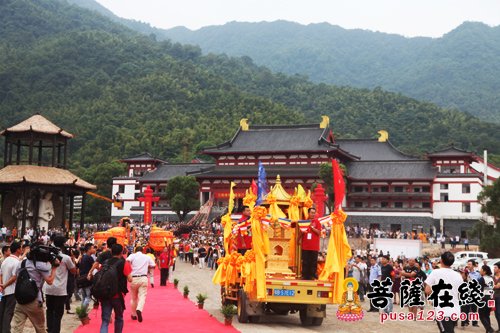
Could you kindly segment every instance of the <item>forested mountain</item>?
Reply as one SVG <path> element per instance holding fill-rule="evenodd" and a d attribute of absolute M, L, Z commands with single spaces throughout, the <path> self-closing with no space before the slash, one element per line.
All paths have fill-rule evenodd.
<path fill-rule="evenodd" d="M 249 57 L 235 58 L 214 55 L 202 56 L 200 48 L 156 41 L 152 37 L 139 34 L 90 11 L 56 0 L 3 0 L 0 4 L 0 125 L 6 127 L 39 112 L 68 131 L 77 135 L 70 145 L 71 168 L 86 179 L 99 185 L 101 194 L 110 195 L 110 178 L 124 171 L 117 159 L 145 151 L 173 161 L 188 161 L 204 146 L 220 143 L 232 137 L 241 118 L 247 117 L 255 124 L 318 122 L 322 114 L 328 114 L 337 137 L 376 137 L 377 129 L 388 129 L 394 144 L 408 152 L 417 153 L 441 147 L 453 142 L 464 148 L 478 150 L 486 147 L 493 153 L 500 153 L 500 125 L 488 124 L 460 112 L 448 110 L 380 89 L 364 90 L 311 83 L 302 77 L 274 74 L 268 69 L 254 65 Z M 100 212 L 90 205 L 94 217 Z"/>
<path fill-rule="evenodd" d="M 205 53 L 225 53 L 231 56 L 249 56 L 257 63 L 278 72 L 307 75 L 312 81 L 366 88 L 381 87 L 386 90 L 400 92 L 418 99 L 431 101 L 446 107 L 455 107 L 489 121 L 500 122 L 500 37 L 500 27 L 490 27 L 481 23 L 466 22 L 440 38 L 407 38 L 397 35 L 361 30 L 349 30 L 325 23 L 305 25 L 283 21 L 247 23 L 232 22 L 222 26 L 213 26 L 194 31 L 183 28 L 175 28 L 159 34 L 174 41 L 199 45 Z"/>

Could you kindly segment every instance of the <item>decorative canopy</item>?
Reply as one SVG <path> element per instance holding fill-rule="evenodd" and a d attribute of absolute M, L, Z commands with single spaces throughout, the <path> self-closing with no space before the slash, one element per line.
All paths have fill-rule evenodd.
<path fill-rule="evenodd" d="M 27 183 L 44 185 L 65 186 L 75 186 L 87 190 L 92 190 L 96 189 L 96 186 L 85 181 L 67 170 L 58 168 L 32 165 L 9 165 L 0 170 L 0 184 L 16 184 Z"/>
<path fill-rule="evenodd" d="M 4 135 L 8 132 L 18 132 L 18 133 L 31 131 L 40 133 L 56 135 L 60 135 L 67 138 L 73 138 L 72 134 L 67 132 L 42 116 L 37 114 L 19 123 L 0 132 L 1 135 Z"/>
<path fill-rule="evenodd" d="M 278 203 L 284 203 L 289 204 L 289 203 L 291 196 L 282 186 L 280 175 L 277 175 L 276 182 L 276 183 L 271 189 L 268 195 L 271 194 L 276 199 Z"/>

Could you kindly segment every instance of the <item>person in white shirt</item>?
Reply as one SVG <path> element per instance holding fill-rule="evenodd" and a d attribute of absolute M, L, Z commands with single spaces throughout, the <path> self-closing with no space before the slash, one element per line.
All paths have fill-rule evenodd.
<path fill-rule="evenodd" d="M 358 294 L 360 298 L 361 301 L 364 302 L 365 285 L 365 281 L 367 276 L 367 264 L 362 261 L 362 257 L 358 254 L 355 258 L 355 262 L 351 265 L 353 270 L 352 272 L 352 276 L 357 280 L 359 285 L 358 290 Z"/>
<path fill-rule="evenodd" d="M 13 242 L 10 246 L 10 256 L 6 257 L 2 263 L 0 270 L 0 290 L 3 294 L 0 306 L 0 332 L 10 333 L 10 324 L 13 316 L 16 303 L 15 294 L 14 296 L 16 277 L 16 271 L 19 264 L 19 257 L 22 252 L 21 244 L 18 242 Z"/>
<path fill-rule="evenodd" d="M 142 314 L 146 298 L 148 285 L 148 280 L 147 276 L 149 269 L 155 267 L 154 261 L 148 256 L 141 252 L 144 250 L 141 246 L 138 246 L 135 253 L 130 255 L 126 260 L 130 262 L 132 268 L 131 297 L 132 319 L 141 322 L 143 319 Z"/>
<path fill-rule="evenodd" d="M 453 264 L 455 260 L 454 255 L 448 251 L 441 254 L 441 268 L 432 271 L 425 281 L 425 293 L 430 296 L 429 299 L 433 301 L 436 314 L 436 317 L 443 317 L 443 320 L 436 322 L 441 333 L 454 333 L 455 324 L 460 315 L 459 292 L 459 288 L 463 281 L 462 276 L 457 272 L 450 268 Z M 436 293 L 433 290 L 436 285 L 444 285 L 446 286 Z M 440 297 L 446 294 L 452 297 L 450 301 L 446 302 Z"/>

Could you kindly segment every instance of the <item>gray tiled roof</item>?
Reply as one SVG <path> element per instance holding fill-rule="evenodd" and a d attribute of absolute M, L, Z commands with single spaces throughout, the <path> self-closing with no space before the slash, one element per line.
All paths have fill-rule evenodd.
<path fill-rule="evenodd" d="M 319 165 L 310 165 L 306 166 L 302 165 L 280 165 L 276 166 L 270 165 L 265 165 L 267 179 L 273 179 L 279 174 L 282 178 L 310 177 L 319 178 Z M 221 177 L 226 178 L 226 177 L 233 178 L 253 178 L 257 179 L 258 173 L 258 166 L 217 166 L 206 170 L 200 174 L 194 175 L 200 178 L 217 178 Z"/>
<path fill-rule="evenodd" d="M 137 155 L 122 159 L 122 161 L 156 161 L 154 160 L 162 161 L 154 157 L 149 153 L 145 152 Z"/>
<path fill-rule="evenodd" d="M 445 156 L 470 156 L 474 154 L 472 153 L 452 146 L 445 149 L 428 153 L 429 158 L 430 157 Z"/>
<path fill-rule="evenodd" d="M 352 179 L 388 180 L 403 179 L 412 179 L 433 180 L 437 173 L 437 170 L 430 161 L 418 160 L 410 160 L 406 161 L 356 161 L 347 163 L 347 169 L 348 177 Z"/>
<path fill-rule="evenodd" d="M 200 172 L 202 169 L 207 168 L 214 166 L 214 164 L 208 163 L 195 163 L 193 164 L 162 164 L 156 169 L 147 173 L 142 177 L 140 178 L 139 182 L 160 181 L 164 181 L 179 176 L 185 176 L 189 173 L 193 173 Z"/>
<path fill-rule="evenodd" d="M 320 128 L 318 123 L 310 125 L 297 125 L 275 126 L 251 126 L 248 131 L 238 130 L 232 140 L 218 146 L 204 149 L 204 153 L 254 152 L 264 151 L 269 152 L 317 151 L 334 150 L 337 146 L 327 142 L 329 132 L 328 128 L 324 129 Z"/>
<path fill-rule="evenodd" d="M 334 142 L 337 143 L 341 149 L 348 152 L 353 155 L 359 157 L 361 161 L 370 160 L 416 160 L 417 158 L 403 153 L 396 149 L 389 141 L 385 142 L 380 142 L 376 139 L 370 140 L 362 140 L 338 139 Z"/>

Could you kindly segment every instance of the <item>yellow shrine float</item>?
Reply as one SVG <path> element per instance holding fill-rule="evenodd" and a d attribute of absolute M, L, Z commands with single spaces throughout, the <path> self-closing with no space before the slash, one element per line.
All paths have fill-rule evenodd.
<path fill-rule="evenodd" d="M 152 227 L 150 234 L 149 240 L 148 244 L 153 250 L 158 252 L 163 250 L 165 246 L 171 245 L 173 242 L 173 233 L 157 227 Z"/>
<path fill-rule="evenodd" d="M 320 218 L 321 224 L 331 224 L 332 231 L 329 241 L 327 257 L 318 280 L 303 280 L 301 276 L 301 243 L 296 236 L 300 234 L 300 228 L 307 228 L 309 223 L 307 212 L 313 205 L 310 193 L 306 193 L 301 185 L 297 187 L 293 196 L 284 190 L 279 175 L 261 206 L 255 206 L 256 196 L 251 189 L 247 190 L 242 203 L 253 210 L 249 222 L 238 224 L 236 217 L 229 213 L 220 218 L 224 229 L 224 245 L 227 255 L 218 261 L 219 266 L 213 278 L 213 282 L 221 285 L 222 304 L 236 304 L 238 309 L 238 321 L 243 322 L 258 322 L 265 311 L 271 311 L 277 314 L 284 314 L 299 312 L 301 323 L 306 326 L 320 326 L 326 314 L 326 304 L 338 304 L 342 302 L 345 263 L 351 254 L 343 224 L 347 216 L 340 208 L 330 215 Z M 252 249 L 247 251 L 244 255 L 232 250 L 232 235 L 238 233 L 252 232 Z M 233 210 L 233 182 L 230 188 L 230 194 L 228 212 Z"/>

